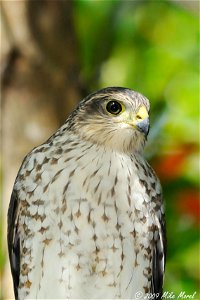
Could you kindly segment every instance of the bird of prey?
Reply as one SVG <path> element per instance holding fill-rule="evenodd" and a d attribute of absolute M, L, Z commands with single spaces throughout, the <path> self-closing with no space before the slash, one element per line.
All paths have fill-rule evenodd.
<path fill-rule="evenodd" d="M 165 225 L 161 189 L 158 178 L 143 156 L 143 149 L 149 129 L 149 102 L 143 95 L 127 88 L 115 87 L 108 87 L 92 94 L 83 99 L 61 127 L 43 144 L 35 148 L 26 156 L 18 173 L 12 193 L 8 214 L 8 248 L 16 299 L 68 299 L 79 298 L 83 299 L 106 298 L 112 299 L 117 298 L 142 299 L 147 295 L 155 295 L 156 299 L 161 299 L 163 282 L 165 259 Z"/>

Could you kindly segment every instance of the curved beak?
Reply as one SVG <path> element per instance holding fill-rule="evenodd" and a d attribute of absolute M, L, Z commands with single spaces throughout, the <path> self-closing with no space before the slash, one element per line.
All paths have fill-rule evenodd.
<path fill-rule="evenodd" d="M 145 106 L 143 104 L 139 109 L 136 114 L 127 115 L 129 114 L 127 114 L 125 118 L 125 122 L 134 128 L 135 128 L 141 132 L 145 135 L 145 138 L 148 134 L 149 130 L 149 115 L 147 110 Z"/>
<path fill-rule="evenodd" d="M 148 135 L 149 129 L 149 115 L 147 110 L 145 106 L 143 104 L 139 109 L 136 115 L 136 122 L 135 124 L 137 129 L 141 132 L 146 136 Z"/>
<path fill-rule="evenodd" d="M 149 117 L 144 118 L 146 119 L 141 120 L 136 123 L 136 128 L 140 131 L 146 135 L 144 136 L 147 136 L 149 132 L 149 126 L 150 128 L 149 124 L 150 126 L 149 121 Z"/>

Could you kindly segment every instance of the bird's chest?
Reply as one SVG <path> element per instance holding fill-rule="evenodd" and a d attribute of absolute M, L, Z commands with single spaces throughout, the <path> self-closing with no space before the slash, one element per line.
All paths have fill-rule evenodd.
<path fill-rule="evenodd" d="M 99 291 L 98 297 L 115 297 L 130 296 L 133 291 L 133 278 L 135 288 L 149 286 L 148 275 L 151 271 L 147 257 L 151 258 L 151 242 L 153 238 L 153 233 L 148 231 L 148 227 L 153 225 L 153 219 L 150 209 L 150 197 L 142 184 L 138 169 L 131 159 L 98 153 L 98 155 L 92 156 L 87 155 L 83 159 L 64 161 L 60 161 L 54 169 L 44 170 L 39 181 L 40 185 L 36 188 L 34 197 L 30 197 L 28 209 L 28 217 L 25 217 L 25 223 L 37 243 L 31 245 L 31 258 L 32 264 L 40 265 L 37 275 L 40 281 L 40 298 L 46 295 L 53 296 L 53 291 L 49 294 L 43 294 L 44 288 L 46 280 L 60 291 L 60 296 L 80 298 L 93 296 L 95 291 Z M 24 247 L 30 246 L 31 239 L 27 238 L 24 243 Z M 102 286 L 108 289 L 105 295 Z M 44 271 L 48 265 L 49 272 Z M 34 277 L 34 271 L 29 275 Z M 35 282 L 35 292 L 38 286 Z"/>
<path fill-rule="evenodd" d="M 150 180 L 138 168 L 130 158 L 114 154 L 113 156 L 105 153 L 99 153 L 93 157 L 85 154 L 84 159 L 68 162 L 67 167 L 55 172 L 51 177 L 51 183 L 47 189 L 48 201 L 46 204 L 46 213 L 54 226 L 58 226 L 63 233 L 66 230 L 74 232 L 74 237 L 80 238 L 81 231 L 84 231 L 84 236 L 89 234 L 94 238 L 95 246 L 98 244 L 98 237 L 102 239 L 101 244 L 107 239 L 123 236 L 127 236 L 134 231 L 135 225 L 141 225 L 141 231 L 145 231 L 146 221 L 150 219 L 152 213 L 150 199 L 151 201 L 151 191 L 144 187 L 144 182 Z M 55 223 L 60 219 L 59 224 Z"/>

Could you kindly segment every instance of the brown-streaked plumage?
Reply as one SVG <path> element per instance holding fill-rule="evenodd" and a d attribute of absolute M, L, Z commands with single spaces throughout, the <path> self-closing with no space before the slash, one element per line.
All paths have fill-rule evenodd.
<path fill-rule="evenodd" d="M 84 98 L 56 133 L 43 144 L 35 148 L 26 156 L 18 173 L 12 193 L 8 214 L 8 242 L 9 254 L 16 298 L 21 299 L 42 299 L 52 298 L 61 299 L 80 298 L 84 299 L 99 298 L 129 298 L 133 299 L 139 295 L 143 298 L 148 293 L 157 293 L 157 299 L 161 299 L 163 283 L 165 256 L 165 224 L 161 188 L 158 178 L 143 156 L 143 149 L 149 129 L 149 102 L 143 95 L 126 88 L 113 87 L 103 89 Z"/>

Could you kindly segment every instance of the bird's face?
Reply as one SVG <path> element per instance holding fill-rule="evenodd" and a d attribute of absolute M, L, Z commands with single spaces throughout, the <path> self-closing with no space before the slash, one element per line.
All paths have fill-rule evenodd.
<path fill-rule="evenodd" d="M 126 152 L 138 151 L 142 149 L 144 145 L 149 129 L 149 102 L 144 96 L 131 90 L 123 88 L 106 88 L 95 93 L 89 96 L 81 102 L 76 111 L 75 117 L 76 119 L 76 128 L 78 133 L 83 138 L 106 147 L 109 147 L 115 150 Z"/>

